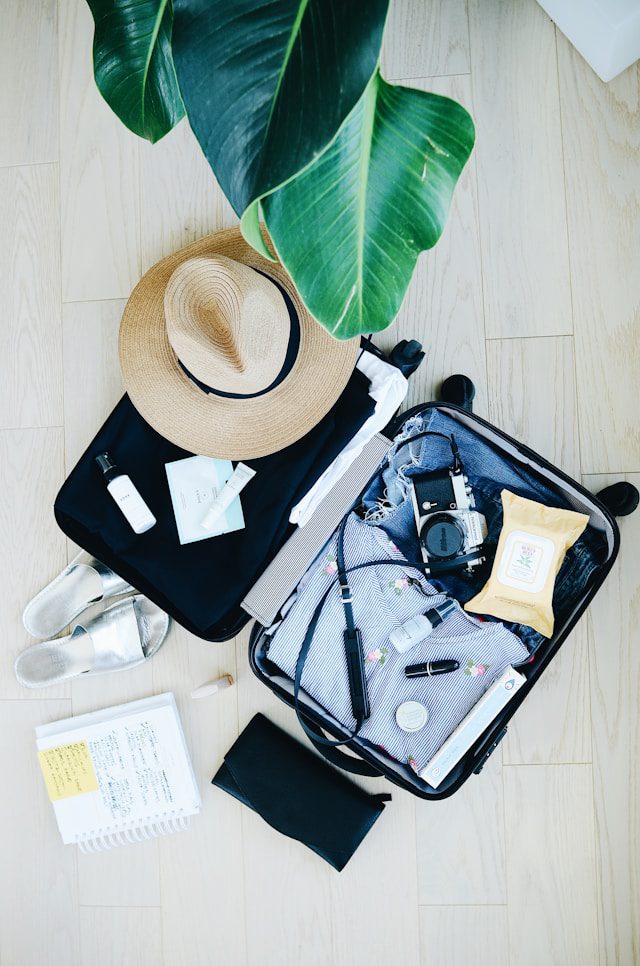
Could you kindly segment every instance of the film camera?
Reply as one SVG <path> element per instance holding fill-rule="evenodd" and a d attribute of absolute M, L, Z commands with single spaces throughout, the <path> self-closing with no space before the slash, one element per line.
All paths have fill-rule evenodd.
<path fill-rule="evenodd" d="M 456 449 L 452 466 L 415 475 L 411 479 L 411 494 L 422 557 L 428 565 L 426 572 L 435 576 L 464 570 L 471 571 L 486 560 L 481 548 L 488 533 L 485 517 L 475 509 L 475 502 L 472 490 Z"/>

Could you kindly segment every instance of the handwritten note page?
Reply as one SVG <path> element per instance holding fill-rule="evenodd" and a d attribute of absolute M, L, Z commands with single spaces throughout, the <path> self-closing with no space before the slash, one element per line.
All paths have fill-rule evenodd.
<path fill-rule="evenodd" d="M 46 784 L 50 800 L 55 801 L 98 790 L 98 783 L 87 741 L 79 741 L 39 752 L 39 762 Z"/>
<path fill-rule="evenodd" d="M 108 730 L 89 741 L 89 749 L 99 777 L 99 786 L 103 804 L 114 819 L 123 820 L 142 810 L 147 814 L 163 812 L 172 806 L 174 798 L 160 752 L 158 729 L 148 720 L 143 720 L 135 724 L 127 724 Z"/>

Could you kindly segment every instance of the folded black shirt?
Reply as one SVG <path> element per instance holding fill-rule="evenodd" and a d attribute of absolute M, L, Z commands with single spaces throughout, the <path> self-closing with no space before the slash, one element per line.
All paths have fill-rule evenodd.
<path fill-rule="evenodd" d="M 245 529 L 180 546 L 164 464 L 194 455 L 164 439 L 142 419 L 126 395 L 120 401 L 77 464 L 59 492 L 54 509 L 59 526 L 71 539 L 117 572 L 196 635 L 209 639 L 225 639 L 234 635 L 247 619 L 238 605 L 294 528 L 289 523 L 290 510 L 306 493 L 373 412 L 375 404 L 369 393 L 370 382 L 360 370 L 355 369 L 344 391 L 325 418 L 299 441 L 272 455 L 244 462 L 257 472 L 241 495 Z M 109 494 L 94 458 L 107 450 L 123 473 L 129 475 L 157 519 L 157 525 L 142 535 L 134 533 Z"/>

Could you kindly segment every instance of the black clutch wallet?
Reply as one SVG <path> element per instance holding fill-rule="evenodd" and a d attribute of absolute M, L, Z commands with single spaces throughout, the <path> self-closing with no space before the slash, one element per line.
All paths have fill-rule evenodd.
<path fill-rule="evenodd" d="M 390 799 L 390 795 L 370 795 L 321 760 L 317 756 L 276 726 L 261 714 L 256 714 L 227 753 L 223 764 L 212 780 L 213 784 L 224 790 L 255 811 L 277 831 L 306 845 L 338 870 L 342 870 L 384 809 L 384 802 Z"/>

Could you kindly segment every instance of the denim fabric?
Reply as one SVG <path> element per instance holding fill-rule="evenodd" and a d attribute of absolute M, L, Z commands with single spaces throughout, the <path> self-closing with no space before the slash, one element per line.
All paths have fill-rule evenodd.
<path fill-rule="evenodd" d="M 381 526 L 409 560 L 420 560 L 420 550 L 408 485 L 410 478 L 417 473 L 450 465 L 452 460 L 451 450 L 446 440 L 436 437 L 426 437 L 400 448 L 400 440 L 428 430 L 449 434 L 454 433 L 464 467 L 474 493 L 477 509 L 487 518 L 488 536 L 485 542 L 486 562 L 469 574 L 452 575 L 437 580 L 430 578 L 433 585 L 463 603 L 469 600 L 482 588 L 490 573 L 502 524 L 501 491 L 506 488 L 517 494 L 550 506 L 574 509 L 563 496 L 540 480 L 536 474 L 509 461 L 492 446 L 467 427 L 436 410 L 408 420 L 391 453 L 388 467 L 372 483 L 362 499 L 368 522 Z M 604 536 L 588 526 L 580 539 L 569 550 L 556 580 L 553 603 L 556 622 L 561 622 L 582 594 L 593 572 L 607 555 Z M 524 625 L 507 625 L 513 629 L 533 652 L 546 640 L 540 633 Z"/>

